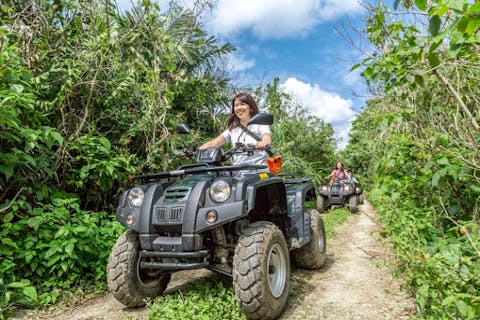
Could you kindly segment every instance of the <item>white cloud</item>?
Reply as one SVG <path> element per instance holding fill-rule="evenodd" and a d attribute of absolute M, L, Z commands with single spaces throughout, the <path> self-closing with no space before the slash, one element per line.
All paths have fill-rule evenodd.
<path fill-rule="evenodd" d="M 332 20 L 342 15 L 350 13 L 354 13 L 361 8 L 358 0 L 243 0 L 218 0 L 212 14 L 211 20 L 209 26 L 216 35 L 230 36 L 245 30 L 251 30 L 258 38 L 277 38 L 305 36 L 315 25 L 323 22 Z"/>
<path fill-rule="evenodd" d="M 331 123 L 335 130 L 336 136 L 343 139 L 339 144 L 339 148 L 344 148 L 348 140 L 348 133 L 351 126 L 351 122 L 357 114 L 352 108 L 353 104 L 352 100 L 343 98 L 337 94 L 323 90 L 316 84 L 305 83 L 293 77 L 289 77 L 281 86 L 282 90 L 298 100 L 304 106 L 308 108 L 312 114 L 323 119 L 326 123 Z"/>
<path fill-rule="evenodd" d="M 236 54 L 232 53 L 227 55 L 227 68 L 232 70 L 233 71 L 237 72 L 246 70 L 254 67 L 255 65 L 255 59 L 248 59 L 242 54 Z"/>

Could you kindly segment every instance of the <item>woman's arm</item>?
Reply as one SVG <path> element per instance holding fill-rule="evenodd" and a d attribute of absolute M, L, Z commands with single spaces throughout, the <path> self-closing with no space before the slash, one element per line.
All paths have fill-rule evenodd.
<path fill-rule="evenodd" d="M 223 146 L 226 142 L 225 138 L 223 135 L 219 135 L 219 136 L 210 141 L 205 143 L 198 148 L 201 150 L 203 150 L 209 148 L 214 148 Z"/>
<path fill-rule="evenodd" d="M 262 137 L 262 140 L 257 142 L 256 144 L 256 148 L 262 149 L 266 147 L 271 145 L 272 141 L 272 137 L 270 133 L 264 133 Z"/>

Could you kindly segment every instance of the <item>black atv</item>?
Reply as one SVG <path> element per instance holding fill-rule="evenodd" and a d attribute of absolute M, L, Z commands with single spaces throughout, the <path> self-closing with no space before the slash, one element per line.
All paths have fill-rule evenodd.
<path fill-rule="evenodd" d="M 291 256 L 298 267 L 316 269 L 323 265 L 326 257 L 326 240 L 323 219 L 317 211 L 305 207 L 305 201 L 316 201 L 316 191 L 311 179 L 283 179 L 267 171 L 266 166 L 250 165 L 221 165 L 235 153 L 253 153 L 254 147 L 237 144 L 224 154 L 219 147 L 200 151 L 185 151 L 183 155 L 196 156 L 197 162 L 169 172 L 145 175 L 137 177 L 142 183 L 123 193 L 117 211 L 116 219 L 129 228 L 117 241 L 110 255 L 108 265 L 108 285 L 114 297 L 128 307 L 137 307 L 145 305 L 145 299 L 160 295 L 167 287 L 172 271 L 206 268 L 233 278 L 234 293 L 241 308 L 251 319 L 272 319 L 280 314 L 288 298 Z M 256 114 L 248 124 L 272 124 L 273 117 L 267 114 Z M 187 127 L 179 126 L 180 131 L 188 131 Z"/>
<path fill-rule="evenodd" d="M 364 200 L 363 191 L 359 184 L 349 183 L 341 184 L 339 179 L 335 178 L 332 185 L 327 184 L 323 184 L 318 188 L 319 194 L 317 197 L 317 210 L 321 213 L 323 213 L 330 209 L 333 206 L 343 206 L 348 205 L 350 212 L 354 213 L 358 213 L 358 205 L 363 204 Z"/>

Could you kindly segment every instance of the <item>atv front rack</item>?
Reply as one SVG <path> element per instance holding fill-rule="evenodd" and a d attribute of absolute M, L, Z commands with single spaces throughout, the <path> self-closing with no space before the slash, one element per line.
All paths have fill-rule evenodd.
<path fill-rule="evenodd" d="M 238 171 L 242 170 L 259 169 L 267 169 L 267 165 L 237 165 L 235 166 L 224 166 L 206 167 L 187 169 L 175 170 L 167 172 L 150 174 L 135 176 L 134 179 L 144 180 L 153 179 L 163 179 L 184 176 L 188 174 L 194 174 L 210 172 Z"/>

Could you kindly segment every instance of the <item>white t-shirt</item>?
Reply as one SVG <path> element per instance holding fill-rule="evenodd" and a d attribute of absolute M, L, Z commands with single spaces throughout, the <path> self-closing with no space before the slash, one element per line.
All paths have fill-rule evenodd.
<path fill-rule="evenodd" d="M 226 139 L 226 143 L 230 143 L 233 147 L 238 142 L 248 145 L 254 145 L 258 142 L 254 138 L 245 132 L 239 127 L 237 127 L 231 130 L 228 129 L 221 134 Z M 234 165 L 242 165 L 246 164 L 257 165 L 266 165 L 266 159 L 268 158 L 268 154 L 263 150 L 255 150 L 253 155 L 249 156 L 246 154 L 235 154 L 233 161 Z M 249 130 L 262 139 L 265 133 L 272 134 L 268 125 L 260 125 L 252 124 L 247 127 Z"/>

